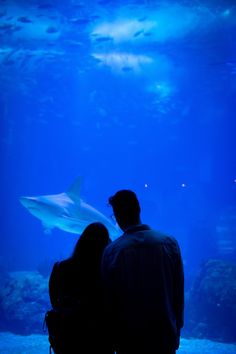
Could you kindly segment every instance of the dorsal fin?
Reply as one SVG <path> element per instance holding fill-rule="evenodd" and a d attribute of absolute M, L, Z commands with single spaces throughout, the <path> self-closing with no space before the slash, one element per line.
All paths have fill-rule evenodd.
<path fill-rule="evenodd" d="M 82 177 L 80 176 L 76 178 L 67 191 L 67 195 L 74 201 L 78 204 L 80 204 L 80 193 L 82 181 Z"/>

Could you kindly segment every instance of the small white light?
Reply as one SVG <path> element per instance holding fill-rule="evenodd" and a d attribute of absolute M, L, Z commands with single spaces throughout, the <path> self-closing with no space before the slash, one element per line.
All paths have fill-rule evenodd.
<path fill-rule="evenodd" d="M 236 183 L 236 179 L 234 179 L 234 183 Z"/>
<path fill-rule="evenodd" d="M 181 187 L 185 188 L 187 186 L 185 185 L 187 184 L 183 183 L 182 182 Z"/>
<path fill-rule="evenodd" d="M 147 188 L 148 186 L 149 185 L 145 183 L 144 187 Z"/>

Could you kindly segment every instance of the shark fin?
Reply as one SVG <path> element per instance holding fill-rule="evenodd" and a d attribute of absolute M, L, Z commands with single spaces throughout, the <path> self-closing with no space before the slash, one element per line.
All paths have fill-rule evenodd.
<path fill-rule="evenodd" d="M 76 204 L 80 205 L 80 193 L 82 181 L 82 177 L 80 176 L 75 179 L 75 180 L 69 188 L 67 192 L 66 192 L 69 197 L 75 202 L 76 202 Z"/>

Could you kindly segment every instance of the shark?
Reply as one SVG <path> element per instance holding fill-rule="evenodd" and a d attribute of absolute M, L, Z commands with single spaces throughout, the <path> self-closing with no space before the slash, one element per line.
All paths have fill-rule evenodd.
<path fill-rule="evenodd" d="M 107 227 L 110 236 L 112 240 L 116 239 L 122 233 L 117 224 L 113 223 L 112 219 L 106 216 L 98 210 L 85 202 L 80 198 L 81 182 L 81 177 L 78 177 L 71 185 L 66 192 L 63 192 L 58 194 L 34 196 L 23 196 L 19 198 L 21 204 L 34 216 L 41 220 L 43 226 L 46 233 L 48 233 L 55 227 L 64 231 L 80 235 L 89 224 L 95 222 L 101 222 Z"/>

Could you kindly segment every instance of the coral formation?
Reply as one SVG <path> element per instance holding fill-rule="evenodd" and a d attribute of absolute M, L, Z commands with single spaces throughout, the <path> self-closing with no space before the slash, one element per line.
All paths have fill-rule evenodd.
<path fill-rule="evenodd" d="M 8 276 L 4 276 L 4 281 L 0 283 L 0 313 L 1 317 L 0 326 L 0 331 L 9 331 L 20 334 L 43 333 L 43 324 L 45 312 L 50 306 L 48 295 L 48 279 L 45 278 L 37 272 L 21 271 L 8 273 Z"/>
<path fill-rule="evenodd" d="M 236 321 L 236 264 L 227 262 L 222 260 L 209 260 L 203 264 L 200 272 L 186 296 L 186 319 L 187 319 L 184 331 L 185 335 L 200 338 L 206 338 L 219 341 L 228 342 L 236 342 L 236 329 L 235 325 Z"/>

